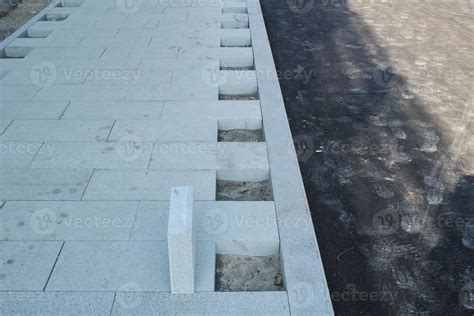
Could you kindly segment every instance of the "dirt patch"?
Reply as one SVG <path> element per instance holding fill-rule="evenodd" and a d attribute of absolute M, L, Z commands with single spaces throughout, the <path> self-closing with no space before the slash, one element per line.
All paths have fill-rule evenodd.
<path fill-rule="evenodd" d="M 235 71 L 240 70 L 254 70 L 256 69 L 252 66 L 253 67 L 220 67 L 220 70 L 237 70 Z"/>
<path fill-rule="evenodd" d="M 217 180 L 217 195 L 216 199 L 220 201 L 270 201 L 273 199 L 272 194 L 272 190 L 270 180 L 263 181 L 259 182 L 247 182 L 229 181 Z"/>
<path fill-rule="evenodd" d="M 229 255 L 217 255 L 216 262 L 216 272 L 215 291 L 222 291 L 226 292 L 239 291 L 282 291 L 284 288 L 283 283 L 283 279 L 280 268 L 279 255 L 260 257 Z"/>
<path fill-rule="evenodd" d="M 264 142 L 265 140 L 263 130 L 254 130 L 236 129 L 231 130 L 219 130 L 218 135 L 218 141 L 221 142 Z"/>
<path fill-rule="evenodd" d="M 254 94 L 250 95 L 243 94 L 241 95 L 230 95 L 220 94 L 219 96 L 219 100 L 258 100 L 258 96 Z"/>
<path fill-rule="evenodd" d="M 472 60 L 472 6 L 466 1 L 440 2 L 413 1 L 408 4 L 400 1 L 306 1 L 262 0 L 263 11 L 292 133 L 298 149 L 301 170 L 336 315 L 473 315 L 474 297 L 474 252 L 470 246 L 472 237 L 470 222 L 474 214 L 474 153 L 472 109 L 472 85 L 474 74 Z"/>
<path fill-rule="evenodd" d="M 0 41 L 2 41 L 18 29 L 34 16 L 51 3 L 51 0 L 23 0 L 17 5 L 11 9 L 9 13 L 4 16 L 0 17 Z"/>

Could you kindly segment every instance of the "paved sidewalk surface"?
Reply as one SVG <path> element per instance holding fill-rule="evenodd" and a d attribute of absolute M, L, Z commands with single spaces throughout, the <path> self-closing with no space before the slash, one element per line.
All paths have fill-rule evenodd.
<path fill-rule="evenodd" d="M 327 297 L 310 292 L 311 296 L 298 301 L 298 291 L 314 291 L 308 284 L 295 282 L 300 278 L 309 282 L 308 274 L 317 276 L 316 288 L 324 291 L 326 285 L 299 175 L 284 111 L 280 113 L 282 136 L 284 156 L 269 149 L 266 142 L 237 141 L 220 143 L 219 132 L 233 130 L 262 130 L 264 120 L 257 92 L 257 83 L 252 44 L 256 37 L 250 33 L 248 11 L 253 10 L 261 42 L 268 46 L 258 3 L 209 1 L 169 2 L 164 1 L 66 0 L 29 28 L 26 36 L 13 40 L 4 51 L 6 58 L 0 59 L 0 221 L 0 314 L 137 314 L 162 313 L 288 315 L 292 299 L 296 308 L 310 308 L 319 301 L 317 308 L 331 314 Z M 166 236 L 171 187 L 193 185 L 196 217 L 196 295 L 171 297 Z M 215 254 L 262 256 L 278 254 L 281 246 L 284 261 L 289 291 L 274 292 L 214 293 Z M 271 179 L 271 155 L 290 158 L 291 165 L 274 168 L 273 177 L 284 171 L 292 175 L 279 179 L 301 191 L 285 202 L 297 201 L 298 213 L 281 206 L 283 185 L 278 185 L 274 201 L 216 201 L 217 181 L 259 182 Z M 294 223 L 279 231 L 277 217 L 309 221 L 302 232 Z M 308 254 L 316 264 L 305 272 L 301 255 Z M 295 230 L 300 232 L 297 249 L 290 238 Z M 265 128 L 271 143 L 276 144 L 277 134 Z M 289 267 L 292 259 L 296 265 L 294 271 Z M 287 242 L 280 246 L 281 233 Z M 264 58 L 273 64 L 271 54 Z"/>

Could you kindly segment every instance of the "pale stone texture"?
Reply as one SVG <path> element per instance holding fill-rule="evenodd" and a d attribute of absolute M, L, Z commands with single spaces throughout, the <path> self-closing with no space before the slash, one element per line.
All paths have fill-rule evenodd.
<path fill-rule="evenodd" d="M 0 138 L 0 141 L 81 141 L 85 142 L 90 141 L 97 141 L 102 142 L 106 140 L 114 121 L 86 120 L 15 120 L 7 130 Z"/>
<path fill-rule="evenodd" d="M 193 187 L 189 186 L 183 186 L 181 187 L 175 187 L 171 188 L 170 204 L 169 213 L 167 239 L 169 259 L 170 280 L 171 292 L 174 294 L 190 294 L 195 292 L 195 265 L 196 247 L 195 218 L 193 206 Z"/>
<path fill-rule="evenodd" d="M 53 316 L 76 315 L 81 315 L 85 316 L 96 315 L 104 316 L 109 315 L 114 299 L 115 293 L 110 292 L 43 292 L 0 292 L 0 314 L 5 315 L 49 315 Z"/>
<path fill-rule="evenodd" d="M 63 248 L 47 286 L 46 291 L 110 291 L 122 292 L 135 291 L 139 292 L 148 291 L 170 291 L 170 285 L 167 244 L 165 241 L 67 241 Z M 196 291 L 214 291 L 214 276 L 213 271 L 215 263 L 208 257 L 215 257 L 215 252 L 211 245 L 197 243 L 197 264 L 196 274 L 199 275 L 198 281 L 203 283 L 196 284 Z"/>
<path fill-rule="evenodd" d="M 5 200 L 80 200 L 91 176 L 93 170 L 83 169 L 0 169 L 0 199 Z"/>
<path fill-rule="evenodd" d="M 0 141 L 0 168 L 27 168 L 39 150 L 42 144 L 37 142 L 10 142 Z"/>
<path fill-rule="evenodd" d="M 0 240 L 128 240 L 132 229 L 138 202 L 134 201 L 8 201 L 0 210 Z"/>
<path fill-rule="evenodd" d="M 100 120 L 106 120 L 115 119 L 119 120 L 144 119 L 149 119 L 154 120 L 159 119 L 163 110 L 163 102 L 142 102 L 138 101 L 134 102 L 112 101 L 110 102 L 73 102 L 69 105 L 62 118 L 65 119 L 77 119 Z"/>
<path fill-rule="evenodd" d="M 215 242 L 217 254 L 230 254 L 262 256 L 278 253 L 279 247 L 279 238 L 274 205 L 273 202 L 244 202 L 210 201 L 194 201 L 196 221 L 196 237 L 198 241 L 207 240 Z M 169 208 L 169 202 L 140 202 L 131 237 L 132 240 L 166 240 Z M 294 225 L 302 229 L 308 229 L 307 223 L 296 220 L 285 224 Z"/>
<path fill-rule="evenodd" d="M 60 142 L 49 142 L 45 143 L 31 164 L 31 168 L 66 168 L 113 169 L 147 169 L 153 148 L 153 144 L 149 143 L 137 143 L 131 138 L 128 142 L 116 143 Z"/>
<path fill-rule="evenodd" d="M 217 141 L 217 124 L 216 120 L 195 119 L 185 120 L 161 120 L 152 120 L 148 121 L 138 120 L 125 120 L 116 122 L 109 138 L 109 141 L 116 142 L 129 137 L 133 137 L 143 142 L 178 142 L 183 141 L 187 142 L 210 141 Z"/>
<path fill-rule="evenodd" d="M 205 170 L 97 170 L 94 174 L 84 196 L 84 200 L 170 200 L 169 192 L 173 186 L 188 185 L 192 185 L 195 189 L 195 200 L 215 200 L 215 171 Z"/>
<path fill-rule="evenodd" d="M 46 242 L 24 241 L 0 241 L 0 291 L 42 291 L 45 286 L 62 245 L 62 242 Z"/>
<path fill-rule="evenodd" d="M 161 293 L 117 293 L 113 308 L 112 315 L 154 315 L 161 314 L 166 315 L 171 314 L 196 315 L 211 315 L 215 316 L 222 315 L 268 315 L 290 315 L 287 296 L 286 292 L 241 292 L 237 293 L 225 292 L 215 292 L 213 293 L 196 293 L 193 295 L 173 295 Z M 133 304 L 126 304 L 131 301 Z"/>

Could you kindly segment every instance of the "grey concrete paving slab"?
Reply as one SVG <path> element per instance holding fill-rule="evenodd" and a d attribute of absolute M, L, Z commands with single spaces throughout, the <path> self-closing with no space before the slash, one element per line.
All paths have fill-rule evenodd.
<path fill-rule="evenodd" d="M 106 140 L 113 125 L 113 121 L 89 120 L 15 120 L 7 130 L 0 138 L 0 141 L 86 141 L 93 141 L 102 142 Z"/>
<path fill-rule="evenodd" d="M 98 120 L 137 120 L 141 119 L 148 120 L 156 120 L 160 118 L 163 110 L 164 105 L 164 101 L 114 101 L 94 102 L 74 101 L 69 105 L 61 119 Z"/>
<path fill-rule="evenodd" d="M 139 69 L 142 70 L 178 70 L 201 71 L 205 67 L 209 65 L 214 65 L 218 66 L 218 59 L 217 57 L 212 60 L 207 60 L 191 58 L 182 58 L 178 60 L 176 56 L 166 58 L 164 57 L 143 57 Z"/>
<path fill-rule="evenodd" d="M 0 169 L 0 200 L 80 200 L 83 194 L 93 170 L 82 169 Z"/>
<path fill-rule="evenodd" d="M 162 119 L 175 119 L 179 117 L 184 120 L 197 119 L 218 119 L 219 129 L 227 130 L 228 129 L 258 129 L 262 128 L 262 119 L 259 101 L 246 100 L 244 101 L 165 101 L 164 108 L 162 115 Z"/>
<path fill-rule="evenodd" d="M 193 82 L 193 84 L 155 84 L 149 83 L 138 86 L 138 85 L 130 87 L 125 100 L 216 100 L 218 97 L 218 91 L 217 87 L 211 86 L 201 81 L 199 82 Z"/>
<path fill-rule="evenodd" d="M 196 239 L 201 240 L 208 240 L 216 242 L 216 250 L 218 254 L 229 254 L 263 256 L 278 253 L 279 247 L 279 239 L 275 211 L 273 202 L 195 201 L 194 206 L 196 213 Z M 166 240 L 169 206 L 169 202 L 159 201 L 161 202 L 140 202 L 131 237 L 132 240 Z"/>
<path fill-rule="evenodd" d="M 7 101 L 26 100 L 30 100 L 37 94 L 40 89 L 40 87 L 36 85 L 32 84 L 13 84 L 9 85 L 5 84 L 0 84 L 0 94 L 3 102 Z"/>
<path fill-rule="evenodd" d="M 0 227 L 0 240 L 56 240 L 60 241 L 67 240 L 128 240 L 131 232 L 138 203 L 134 201 L 37 201 L 8 201 L 0 211 L 0 218 L 2 223 Z"/>
<path fill-rule="evenodd" d="M 269 170 L 267 156 L 267 149 L 265 143 L 225 143 L 157 143 L 154 149 L 149 168 L 152 169 L 217 169 L 217 180 L 240 181 L 261 181 L 269 179 Z"/>
<path fill-rule="evenodd" d="M 15 119 L 23 120 L 28 119 L 58 119 L 64 111 L 68 105 L 68 102 L 59 102 L 55 101 L 43 102 L 21 101 L 0 101 L 0 113 L 2 113 L 2 120 Z"/>
<path fill-rule="evenodd" d="M 171 314 L 176 313 L 186 315 L 267 315 L 290 315 L 286 292 L 228 292 L 196 293 L 193 295 L 176 295 L 157 293 L 130 293 L 117 293 L 114 303 L 112 315 L 142 315 Z"/>
<path fill-rule="evenodd" d="M 43 291 L 62 246 L 62 242 L 28 241 L 0 241 L 0 291 Z"/>
<path fill-rule="evenodd" d="M 138 143 L 131 139 L 127 142 L 117 143 L 95 143 L 73 142 L 46 142 L 36 156 L 30 167 L 33 168 L 70 168 L 77 169 L 81 168 L 96 169 L 147 169 L 153 148 L 153 144 L 149 143 Z"/>
<path fill-rule="evenodd" d="M 75 315 L 79 315 L 88 316 L 93 315 L 104 316 L 109 315 L 113 304 L 115 293 L 111 292 L 0 292 L 0 313 L 3 315 L 50 315 L 54 316 Z"/>
<path fill-rule="evenodd" d="M 129 86 L 124 84 L 110 85 L 106 83 L 102 83 L 97 85 L 59 85 L 45 86 L 35 95 L 34 100 L 43 101 L 79 101 L 84 100 L 91 101 L 106 100 L 104 101 L 117 100 L 124 100 L 128 90 Z"/>
<path fill-rule="evenodd" d="M 43 83 L 37 79 L 40 79 L 38 72 L 42 64 L 39 63 L 37 67 L 34 67 L 30 69 L 23 69 L 13 70 L 9 71 L 7 75 L 0 80 L 0 84 L 18 84 L 31 83 L 36 84 L 40 86 L 48 84 L 47 81 Z M 87 79 L 82 76 L 75 76 L 71 74 L 65 69 L 59 69 L 55 68 L 54 77 L 55 78 L 51 77 L 55 84 L 81 84 Z M 50 78 L 47 76 L 45 76 L 45 79 Z M 50 75 L 53 76 L 53 74 Z"/>
<path fill-rule="evenodd" d="M 7 168 L 28 168 L 33 159 L 41 147 L 42 143 L 36 142 L 8 142 L 0 141 L 0 168 L 4 169 Z"/>
<path fill-rule="evenodd" d="M 132 291 L 144 292 L 151 291 L 170 291 L 170 286 L 167 245 L 165 241 L 67 241 L 64 246 L 49 280 L 46 291 L 111 291 L 115 292 Z M 207 258 L 214 257 L 215 251 L 204 241 L 204 246 L 198 241 L 196 252 L 196 274 L 201 276 L 196 279 L 204 282 L 196 285 L 196 291 L 213 291 L 214 284 L 210 282 L 214 279 L 214 275 L 209 273 L 215 264 Z M 204 288 L 209 285 L 212 288 Z"/>
<path fill-rule="evenodd" d="M 94 174 L 89 184 L 83 199 L 86 200 L 169 200 L 171 188 L 175 186 L 192 185 L 195 189 L 194 194 L 195 200 L 215 200 L 216 175 L 214 170 L 97 170 Z"/>
<path fill-rule="evenodd" d="M 55 59 L 60 57 L 65 58 L 99 58 L 105 50 L 105 47 L 91 48 L 80 48 L 76 47 L 72 48 L 56 48 L 45 47 L 41 48 L 36 48 L 30 53 L 25 57 L 25 61 L 34 60 L 37 62 L 42 60 L 49 59 Z"/>
<path fill-rule="evenodd" d="M 120 120 L 116 121 L 108 140 L 114 142 L 130 141 L 130 137 L 139 142 L 182 142 L 217 141 L 217 121 L 210 119 L 174 120 L 167 120 L 161 119 L 159 120 Z"/>

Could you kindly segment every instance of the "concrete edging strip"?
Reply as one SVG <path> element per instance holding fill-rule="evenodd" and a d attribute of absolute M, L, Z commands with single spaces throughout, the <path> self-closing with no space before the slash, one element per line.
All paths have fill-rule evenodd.
<path fill-rule="evenodd" d="M 324 271 L 301 176 L 294 148 L 288 121 L 268 38 L 259 1 L 255 0 L 248 0 L 248 11 L 260 100 L 269 159 L 270 169 L 280 237 L 281 256 L 289 301 L 290 310 L 292 315 L 334 315 Z M 297 225 L 297 221 L 302 221 L 305 225 Z"/>

